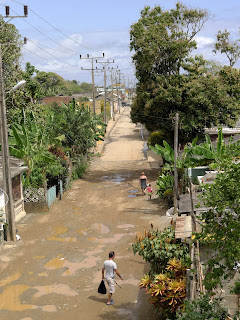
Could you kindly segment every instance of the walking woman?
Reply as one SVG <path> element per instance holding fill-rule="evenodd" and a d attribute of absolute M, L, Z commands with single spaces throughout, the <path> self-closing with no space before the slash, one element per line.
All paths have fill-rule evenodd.
<path fill-rule="evenodd" d="M 139 181 L 142 192 L 142 194 L 145 194 L 145 190 L 147 187 L 147 182 L 148 184 L 147 179 L 147 178 L 144 173 L 143 171 L 139 179 Z"/>

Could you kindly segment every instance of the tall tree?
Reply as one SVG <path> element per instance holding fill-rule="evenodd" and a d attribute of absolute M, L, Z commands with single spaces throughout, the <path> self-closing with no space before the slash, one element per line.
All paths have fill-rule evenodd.
<path fill-rule="evenodd" d="M 136 68 L 136 74 L 137 78 L 141 83 L 145 80 L 154 79 L 159 75 L 167 76 L 172 75 L 179 74 L 183 59 L 187 57 L 192 50 L 196 47 L 195 36 L 201 29 L 208 17 L 207 11 L 198 9 L 190 9 L 180 3 L 176 3 L 176 8 L 164 12 L 159 5 L 154 8 L 146 7 L 141 12 L 141 17 L 138 22 L 131 26 L 130 37 L 130 48 L 134 51 L 133 58 Z"/>
<path fill-rule="evenodd" d="M 2 63 L 4 80 L 4 84 L 6 95 L 6 104 L 7 108 L 14 107 L 15 103 L 15 99 L 13 99 L 13 93 L 8 94 L 7 92 L 19 81 L 21 80 L 21 69 L 19 59 L 21 55 L 21 47 L 22 43 L 19 32 L 13 24 L 7 23 L 0 17 L 0 39 L 2 54 Z"/>
<path fill-rule="evenodd" d="M 183 65 L 190 52 L 196 48 L 196 43 L 194 38 L 201 29 L 208 18 L 208 14 L 205 10 L 195 9 L 190 9 L 178 2 L 175 8 L 168 11 L 163 11 L 161 7 L 157 6 L 153 9 L 146 7 L 141 13 L 141 17 L 138 22 L 131 26 L 130 37 L 130 47 L 134 52 L 133 57 L 133 61 L 136 67 L 136 76 L 138 80 L 137 93 L 137 98 L 134 102 L 131 115 L 134 122 L 140 121 L 145 124 L 149 130 L 164 129 L 169 130 L 172 126 L 172 118 L 177 110 L 186 112 L 183 102 L 185 89 L 186 79 L 182 74 Z"/>
<path fill-rule="evenodd" d="M 131 116 L 133 121 L 143 123 L 150 131 L 161 130 L 167 133 L 171 132 L 173 137 L 173 119 L 177 111 L 180 115 L 179 138 L 180 142 L 191 141 L 196 135 L 200 135 L 204 132 L 204 128 L 214 126 L 226 124 L 230 126 L 234 125 L 240 113 L 239 102 L 240 97 L 239 70 L 227 67 L 221 67 L 207 61 L 201 56 L 189 58 L 189 54 L 196 48 L 195 36 L 201 29 L 208 17 L 206 10 L 190 9 L 178 3 L 174 9 L 165 12 L 159 6 L 152 9 L 146 7 L 141 13 L 141 17 L 138 22 L 132 25 L 130 34 L 131 48 L 134 52 L 133 58 L 136 68 L 136 75 L 138 80 L 137 89 L 137 96 L 132 106 Z"/>
<path fill-rule="evenodd" d="M 232 41 L 230 38 L 230 32 L 225 29 L 224 31 L 218 31 L 217 38 L 217 42 L 215 43 L 215 47 L 213 51 L 213 52 L 217 53 L 218 51 L 226 55 L 229 61 L 229 63 L 231 67 L 237 62 L 240 57 L 240 41 L 238 38 L 236 41 Z"/>

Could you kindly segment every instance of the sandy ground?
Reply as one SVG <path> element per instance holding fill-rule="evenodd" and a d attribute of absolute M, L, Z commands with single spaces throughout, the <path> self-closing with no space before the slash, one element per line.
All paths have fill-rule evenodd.
<path fill-rule="evenodd" d="M 139 189 L 138 178 L 143 170 L 152 183 L 153 190 L 156 191 L 155 182 L 157 175 L 157 170 L 151 168 L 143 153 L 144 143 L 140 136 L 139 127 L 131 123 L 129 116 L 130 110 L 126 107 L 118 117 L 116 123 L 111 125 L 110 134 L 106 141 L 102 156 L 94 158 L 90 167 L 84 179 L 74 182 L 72 189 L 66 192 L 62 200 L 55 203 L 50 212 L 42 214 L 28 214 L 17 226 L 22 240 L 16 243 L 6 243 L 0 250 L 0 268 L 1 272 L 0 289 L 0 320 L 62 320 L 129 319 L 134 320 L 159 319 L 148 302 L 144 291 L 138 288 L 139 279 L 148 271 L 148 265 L 138 256 L 134 256 L 131 247 L 137 233 L 143 233 L 145 229 L 149 229 L 151 222 L 157 228 L 162 229 L 171 222 L 165 216 L 165 207 L 156 199 L 148 201 L 146 196 L 142 196 Z M 114 296 L 114 305 L 106 306 L 106 296 L 97 294 L 97 288 L 101 280 L 101 268 L 111 249 L 116 252 L 115 260 L 124 280 L 116 279 L 121 288 L 117 287 Z"/>

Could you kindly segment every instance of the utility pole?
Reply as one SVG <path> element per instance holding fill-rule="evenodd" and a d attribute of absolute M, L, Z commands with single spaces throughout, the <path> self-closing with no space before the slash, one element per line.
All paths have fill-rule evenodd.
<path fill-rule="evenodd" d="M 112 113 L 113 121 L 115 121 L 115 117 L 114 102 L 113 87 L 113 75 L 111 70 L 111 93 L 112 107 Z"/>
<path fill-rule="evenodd" d="M 86 59 L 91 60 L 91 63 L 92 67 L 90 69 L 81 67 L 81 70 L 90 70 L 92 75 L 92 92 L 93 108 L 93 114 L 96 114 L 95 99 L 95 89 L 94 72 L 94 60 L 98 58 L 104 58 L 104 52 L 102 56 L 103 57 L 90 57 L 90 56 L 88 53 L 86 58 L 83 58 L 81 54 L 80 57 L 80 59 Z"/>
<path fill-rule="evenodd" d="M 114 67 L 107 69 L 110 71 L 111 75 L 111 99 L 112 107 L 111 109 L 113 121 L 115 121 L 115 114 L 114 105 L 114 101 L 113 86 L 113 71 L 114 69 L 118 69 L 118 65 L 116 68 L 112 68 Z"/>
<path fill-rule="evenodd" d="M 177 205 L 178 187 L 178 177 L 177 166 L 178 148 L 178 128 L 179 116 L 178 111 L 175 116 L 175 121 L 174 138 L 174 214 L 177 214 Z"/>
<path fill-rule="evenodd" d="M 10 165 L 10 160 L 8 140 L 8 131 L 7 127 L 6 108 L 5 102 L 4 85 L 3 81 L 2 58 L 2 49 L 0 44 L 0 82 L 1 80 L 0 89 L 0 112 L 1 134 L 2 158 L 3 182 L 3 186 L 6 193 L 8 197 L 5 201 L 7 229 L 6 228 L 7 234 L 7 241 L 15 241 L 16 237 L 15 219 L 15 215 L 13 201 L 12 185 Z"/>
<path fill-rule="evenodd" d="M 7 241 L 16 241 L 15 215 L 13 200 L 12 184 L 10 164 L 10 159 L 8 139 L 8 132 L 6 112 L 5 96 L 4 85 L 4 81 L 2 63 L 2 45 L 12 45 L 12 44 L 16 45 L 18 43 L 7 43 L 5 44 L 0 44 L 0 122 L 1 130 L 0 128 L 1 136 L 1 144 L 2 160 L 3 180 L 5 203 L 6 216 L 6 220 L 7 224 L 6 225 Z M 10 18 L 4 25 L 10 21 L 14 18 L 20 18 L 27 17 L 28 13 L 28 7 L 24 5 L 24 16 L 10 16 L 10 10 L 9 6 L 5 6 L 6 14 L 3 18 Z M 8 200 L 6 197 L 7 194 Z"/>
<path fill-rule="evenodd" d="M 104 76 L 104 122 L 107 126 L 107 112 L 106 108 L 107 98 L 107 94 L 106 90 L 107 92 L 106 84 L 107 80 L 106 67 L 108 65 L 111 63 L 114 63 L 114 60 L 111 61 L 111 60 L 100 61 L 96 60 L 96 63 L 100 63 L 106 66 L 103 66 Z"/>
<path fill-rule="evenodd" d="M 116 81 L 117 92 L 118 106 L 118 111 L 120 114 L 120 100 L 119 96 L 120 92 L 119 93 L 120 85 L 120 70 L 117 70 L 116 73 L 116 79 L 115 77 Z M 119 81 L 118 83 L 118 79 L 117 77 L 119 74 Z"/>

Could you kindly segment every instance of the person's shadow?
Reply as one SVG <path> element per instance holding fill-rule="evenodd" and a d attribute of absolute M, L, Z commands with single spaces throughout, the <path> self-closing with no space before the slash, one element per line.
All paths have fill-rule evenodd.
<path fill-rule="evenodd" d="M 94 301 L 99 302 L 106 304 L 107 299 L 107 295 L 102 295 L 102 298 L 100 295 L 99 297 L 95 296 L 89 296 L 88 298 Z"/>

